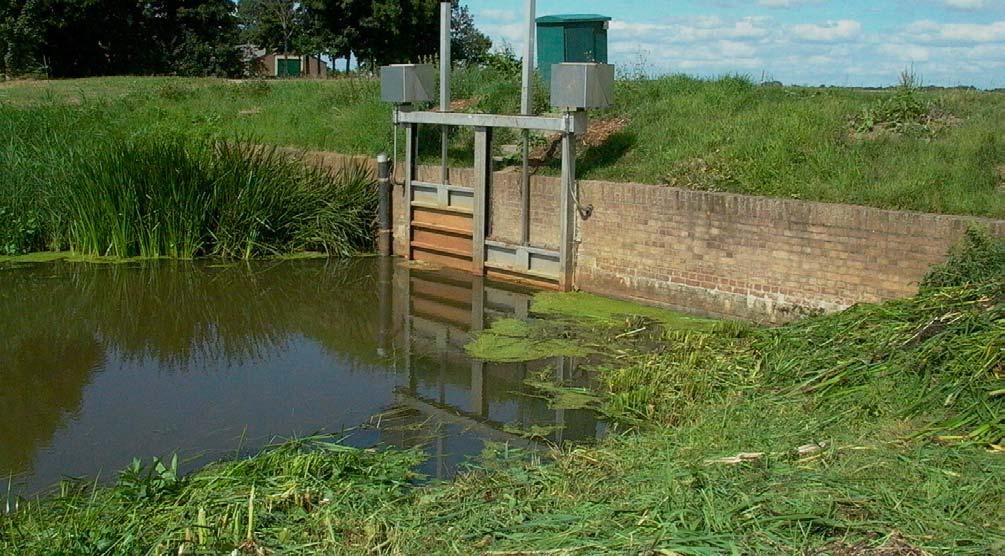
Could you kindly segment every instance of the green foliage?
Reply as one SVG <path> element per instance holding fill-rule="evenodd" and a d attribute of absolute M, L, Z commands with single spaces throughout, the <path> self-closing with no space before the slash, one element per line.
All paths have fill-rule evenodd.
<path fill-rule="evenodd" d="M 916 77 L 913 73 L 906 71 L 901 74 L 900 84 L 890 96 L 864 109 L 854 122 L 857 132 L 864 133 L 880 130 L 902 133 L 933 133 L 939 129 L 933 125 L 933 113 L 938 107 L 921 93 L 921 89 Z"/>
<path fill-rule="evenodd" d="M 178 462 L 177 455 L 175 455 L 168 466 L 155 457 L 150 467 L 145 467 L 139 459 L 134 459 L 128 468 L 120 472 L 115 490 L 115 495 L 129 502 L 150 502 L 158 499 L 176 494 L 181 487 L 181 481 L 178 471 Z"/>
<path fill-rule="evenodd" d="M 292 54 L 295 41 L 303 32 L 303 5 L 293 0 L 244 0 L 238 4 L 239 12 L 244 27 L 243 32 L 245 40 L 267 50 L 283 54 Z"/>
<path fill-rule="evenodd" d="M 485 67 L 495 71 L 502 75 L 514 80 L 520 77 L 522 69 L 522 60 L 515 52 L 511 44 L 505 43 L 500 47 L 487 53 L 484 58 L 483 63 Z"/>
<path fill-rule="evenodd" d="M 76 77 L 89 75 L 171 73 L 196 76 L 215 75 L 234 75 L 242 72 L 240 56 L 236 48 L 238 29 L 231 0 L 200 0 L 137 2 L 114 0 L 103 2 L 13 0 L 0 7 L 0 47 L 3 47 L 4 71 L 12 75 L 22 75 L 40 71 L 54 77 Z"/>
<path fill-rule="evenodd" d="M 467 5 L 457 2 L 452 4 L 451 41 L 451 51 L 452 59 L 462 64 L 480 64 L 486 61 L 492 47 L 492 42 L 489 37 L 477 29 L 474 18 Z"/>
<path fill-rule="evenodd" d="M 975 227 L 968 228 L 962 241 L 952 249 L 946 262 L 931 269 L 921 284 L 923 288 L 957 287 L 984 282 L 1005 276 L 1005 239 L 992 237 L 986 229 Z"/>
<path fill-rule="evenodd" d="M 45 249 L 45 240 L 42 217 L 36 212 L 31 210 L 16 211 L 10 207 L 0 206 L 0 255 L 8 256 L 21 254 L 36 250 Z"/>

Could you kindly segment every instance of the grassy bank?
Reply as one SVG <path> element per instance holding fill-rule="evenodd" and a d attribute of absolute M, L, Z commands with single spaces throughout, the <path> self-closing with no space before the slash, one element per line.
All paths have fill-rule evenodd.
<path fill-rule="evenodd" d="M 1005 94 L 962 90 L 928 91 L 910 85 L 886 91 L 766 87 L 733 76 L 710 81 L 672 75 L 664 78 L 619 81 L 616 108 L 594 116 L 616 124 L 580 156 L 581 178 L 668 184 L 695 189 L 725 191 L 945 213 L 1005 218 L 1005 147 L 998 131 L 1005 125 Z M 211 137 L 250 136 L 269 144 L 368 155 L 393 147 L 389 108 L 378 101 L 378 84 L 371 80 L 252 82 L 158 78 L 106 78 L 85 80 L 11 83 L 0 86 L 0 116 L 6 118 L 15 112 L 34 113 L 57 105 L 71 108 L 79 125 L 58 131 L 92 138 L 114 131 L 129 134 L 165 129 Z M 518 110 L 519 80 L 491 70 L 467 70 L 456 73 L 455 98 L 467 100 L 464 110 L 511 112 Z M 470 164 L 470 132 L 454 135 L 452 154 L 456 164 Z M 435 130 L 427 129 L 422 151 L 428 161 L 439 152 Z M 517 141 L 515 135 L 503 133 L 496 138 L 501 157 L 503 144 Z M 546 138 L 538 137 L 537 148 L 545 150 Z M 546 97 L 541 93 L 537 105 L 546 109 Z"/>
<path fill-rule="evenodd" d="M 0 155 L 0 256 L 43 250 L 68 250 L 87 256 L 191 258 L 204 255 L 240 258 L 311 251 L 343 256 L 370 249 L 376 200 L 373 179 L 364 168 L 346 168 L 334 173 L 311 168 L 291 157 L 238 142 L 165 130 L 131 133 L 100 119 L 92 120 L 92 110 L 60 106 L 49 106 L 29 111 L 6 111 L 0 118 L 0 138 L 5 146 Z"/>
<path fill-rule="evenodd" d="M 544 307 L 570 324 L 561 338 L 591 337 L 606 348 L 595 398 L 620 430 L 596 447 L 557 447 L 550 462 L 500 446 L 488 446 L 483 457 L 453 483 L 419 486 L 409 471 L 419 453 L 349 450 L 322 438 L 295 441 L 246 460 L 216 464 L 188 477 L 178 477 L 171 464 L 131 467 L 111 489 L 69 482 L 54 499 L 20 501 L 18 513 L 0 517 L 0 550 L 31 554 L 222 553 L 236 549 L 245 553 L 678 554 L 760 553 L 831 554 L 996 554 L 1005 550 L 1004 461 L 1005 419 L 1005 272 L 1002 246 L 975 236 L 950 264 L 933 272 L 916 297 L 878 305 L 867 305 L 768 331 L 733 325 L 702 326 L 666 331 L 653 313 L 580 300 L 571 306 L 591 310 L 563 312 L 561 298 L 544 298 Z"/>

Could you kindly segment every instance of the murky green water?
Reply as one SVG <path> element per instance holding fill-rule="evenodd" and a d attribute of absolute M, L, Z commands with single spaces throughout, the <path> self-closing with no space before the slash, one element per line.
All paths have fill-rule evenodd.
<path fill-rule="evenodd" d="M 561 425 L 548 440 L 587 440 L 602 434 L 604 426 L 591 411 L 552 411 L 544 400 L 528 395 L 523 382 L 529 373 L 549 368 L 566 380 L 585 380 L 576 362 L 564 358 L 527 364 L 495 364 L 470 360 L 463 348 L 473 333 L 495 318 L 528 314 L 529 293 L 483 282 L 466 275 L 416 271 L 388 260 L 371 258 L 340 262 L 313 260 L 227 264 L 196 262 L 154 262 L 108 265 L 53 263 L 0 266 L 0 473 L 16 492 L 31 493 L 52 485 L 65 476 L 111 478 L 133 458 L 168 457 L 176 451 L 189 468 L 213 459 L 254 452 L 270 442 L 294 436 L 350 430 L 348 442 L 355 445 L 425 446 L 432 456 L 424 471 L 435 477 L 448 477 L 464 459 L 483 450 L 485 438 L 526 446 L 526 441 L 504 432 L 504 426 Z"/>

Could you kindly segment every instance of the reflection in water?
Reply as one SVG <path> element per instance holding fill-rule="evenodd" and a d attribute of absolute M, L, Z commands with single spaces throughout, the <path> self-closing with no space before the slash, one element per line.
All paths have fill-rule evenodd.
<path fill-rule="evenodd" d="M 296 261 L 224 264 L 197 262 L 154 262 L 119 265 L 43 264 L 0 267 L 0 472 L 31 492 L 52 484 L 62 476 L 108 476 L 134 457 L 164 456 L 178 450 L 191 465 L 239 452 L 253 452 L 276 437 L 340 431 L 367 422 L 372 415 L 392 411 L 400 418 L 354 433 L 349 441 L 359 444 L 427 445 L 433 457 L 426 470 L 436 476 L 447 477 L 466 456 L 479 452 L 485 439 L 520 442 L 502 431 L 503 425 L 564 424 L 551 440 L 594 438 L 600 426 L 591 412 L 551 411 L 543 400 L 525 395 L 523 381 L 527 374 L 549 366 L 566 379 L 578 378 L 574 361 L 560 360 L 523 365 L 498 365 L 469 360 L 462 348 L 472 334 L 496 316 L 526 316 L 531 296 L 508 288 L 489 286 L 468 276 L 413 271 L 388 259 L 367 258 L 348 261 Z"/>

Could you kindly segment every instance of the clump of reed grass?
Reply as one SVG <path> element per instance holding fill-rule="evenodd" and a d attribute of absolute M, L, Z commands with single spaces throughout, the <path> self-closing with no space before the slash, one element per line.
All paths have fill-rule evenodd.
<path fill-rule="evenodd" d="M 792 388 L 793 393 L 813 396 L 822 404 L 859 408 L 866 414 L 881 406 L 878 396 L 891 396 L 900 401 L 893 410 L 905 418 L 922 416 L 930 421 L 923 429 L 940 436 L 989 445 L 1001 444 L 1005 436 L 1005 376 L 1005 282 L 1001 278 L 987 283 L 926 291 L 913 298 L 876 305 L 862 305 L 833 316 L 812 319 L 780 330 L 764 344 L 767 379 Z"/>
<path fill-rule="evenodd" d="M 967 229 L 962 241 L 952 249 L 946 262 L 932 268 L 921 283 L 922 288 L 933 288 L 957 286 L 981 283 L 1005 276 L 1005 240 L 993 238 L 987 229 L 975 226 Z"/>
<path fill-rule="evenodd" d="M 87 255 L 191 258 L 205 255 L 240 258 L 313 250 L 344 257 L 370 248 L 376 196 L 371 175 L 361 166 L 347 166 L 335 172 L 307 166 L 302 161 L 271 149 L 230 142 L 208 142 L 167 135 L 155 135 L 122 142 L 112 142 L 75 153 L 75 163 L 53 185 L 61 202 L 52 209 L 65 215 L 67 245 L 74 251 Z"/>
<path fill-rule="evenodd" d="M 96 486 L 93 482 L 65 481 L 54 498 L 21 501 L 17 513 L 0 517 L 0 547 L 5 553 L 34 554 L 195 554 L 264 553 L 280 546 L 292 553 L 317 553 L 356 543 L 378 545 L 362 536 L 362 516 L 402 496 L 416 476 L 411 469 L 424 459 L 417 450 L 381 452 L 344 447 L 331 437 L 297 439 L 268 449 L 254 457 L 211 465 L 186 477 L 178 476 L 176 459 L 169 464 L 155 460 L 150 466 L 135 462 L 120 474 L 117 482 L 109 487 Z"/>

